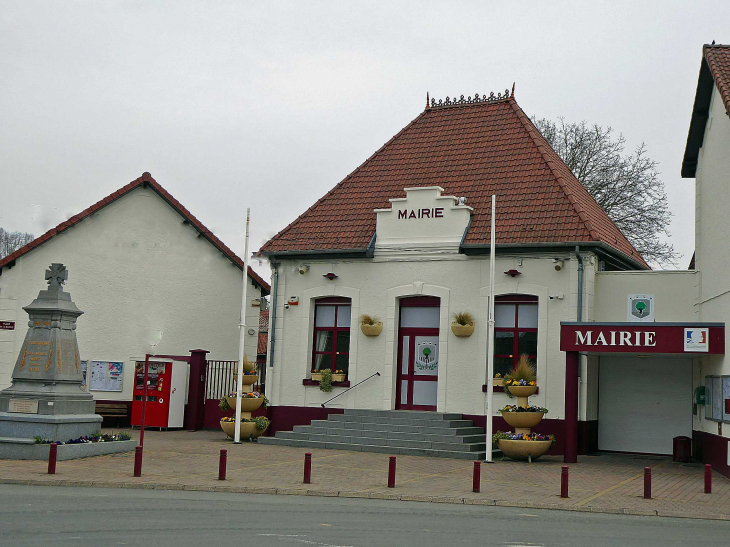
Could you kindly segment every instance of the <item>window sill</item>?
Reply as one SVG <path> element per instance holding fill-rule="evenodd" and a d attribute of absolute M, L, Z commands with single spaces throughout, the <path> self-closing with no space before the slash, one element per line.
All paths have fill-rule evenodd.
<path fill-rule="evenodd" d="M 493 392 L 496 393 L 501 393 L 506 391 L 504 386 L 497 385 L 493 385 Z M 488 387 L 485 383 L 483 386 L 482 384 L 482 392 L 487 392 Z M 536 390 L 535 394 L 539 394 L 539 385 Z"/>
<path fill-rule="evenodd" d="M 314 380 L 306 378 L 301 381 L 304 386 L 319 386 L 320 382 L 318 380 Z M 332 387 L 350 387 L 350 380 L 338 382 L 332 382 Z"/>

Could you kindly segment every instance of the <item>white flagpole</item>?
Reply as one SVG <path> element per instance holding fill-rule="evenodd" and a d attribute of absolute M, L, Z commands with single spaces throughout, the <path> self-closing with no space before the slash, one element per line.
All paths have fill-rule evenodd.
<path fill-rule="evenodd" d="M 244 355 L 244 345 L 246 326 L 246 307 L 248 276 L 247 272 L 248 268 L 249 226 L 250 222 L 250 208 L 247 208 L 246 215 L 246 224 L 244 254 L 243 261 L 244 265 L 243 272 L 243 282 L 241 308 L 239 324 L 239 346 L 238 369 L 236 395 L 235 424 L 234 429 L 234 444 L 240 444 L 240 429 L 243 367 Z"/>
<path fill-rule="evenodd" d="M 496 254 L 495 249 L 495 226 L 496 204 L 496 196 L 492 194 L 491 226 L 490 235 L 490 270 L 489 303 L 487 334 L 487 354 L 488 358 L 487 369 L 487 398 L 486 421 L 486 462 L 490 463 L 493 461 L 492 452 L 492 441 L 493 429 L 492 425 L 493 407 L 494 345 L 494 330 L 495 324 L 494 311 L 495 289 L 495 258 Z"/>

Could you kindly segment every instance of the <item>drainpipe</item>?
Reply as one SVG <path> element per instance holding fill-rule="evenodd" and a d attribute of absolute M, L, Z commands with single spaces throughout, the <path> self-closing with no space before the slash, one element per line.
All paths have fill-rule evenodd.
<path fill-rule="evenodd" d="M 276 319 L 277 296 L 278 282 L 278 269 L 276 265 L 272 263 L 271 265 L 273 272 L 272 301 L 269 314 L 270 348 L 268 359 L 269 368 L 274 367 L 274 350 Z"/>
<path fill-rule="evenodd" d="M 580 254 L 579 246 L 576 246 L 575 249 L 576 257 L 578 261 L 578 285 L 577 308 L 577 321 L 581 323 L 582 319 L 583 279 L 584 269 L 583 260 Z"/>

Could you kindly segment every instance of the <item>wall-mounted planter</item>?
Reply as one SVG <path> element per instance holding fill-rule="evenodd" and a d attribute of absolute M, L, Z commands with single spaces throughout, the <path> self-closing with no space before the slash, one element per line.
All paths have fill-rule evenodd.
<path fill-rule="evenodd" d="M 382 322 L 378 322 L 372 325 L 360 324 L 360 328 L 364 335 L 369 336 L 377 336 L 381 334 L 383 326 Z"/>
<path fill-rule="evenodd" d="M 322 373 L 318 373 L 312 372 L 311 375 L 311 380 L 316 381 L 321 381 L 323 375 Z"/>
<path fill-rule="evenodd" d="M 455 322 L 452 322 L 451 329 L 454 335 L 458 337 L 468 337 L 472 335 L 476 325 L 472 322 L 466 325 L 461 325 Z"/>
<path fill-rule="evenodd" d="M 345 381 L 346 377 L 346 374 L 339 373 L 333 373 L 332 376 L 332 382 L 341 382 Z"/>

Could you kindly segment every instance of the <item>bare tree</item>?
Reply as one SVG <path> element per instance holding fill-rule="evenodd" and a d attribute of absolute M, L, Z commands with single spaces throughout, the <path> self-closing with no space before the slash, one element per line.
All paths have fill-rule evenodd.
<path fill-rule="evenodd" d="M 18 232 L 9 232 L 0 227 L 0 259 L 11 254 L 25 245 L 31 242 L 34 238 L 33 234 Z"/>
<path fill-rule="evenodd" d="M 643 142 L 632 154 L 625 153 L 625 138 L 620 134 L 616 139 L 612 135 L 613 129 L 595 124 L 589 125 L 584 121 L 577 123 L 566 123 L 562 117 L 557 123 L 546 119 L 533 118 L 532 121 L 573 173 L 647 262 L 663 265 L 675 265 L 679 255 L 670 244 L 662 240 L 662 235 L 669 236 L 668 227 L 671 218 L 663 182 L 659 178 L 657 163 L 646 156 L 646 147 Z"/>

